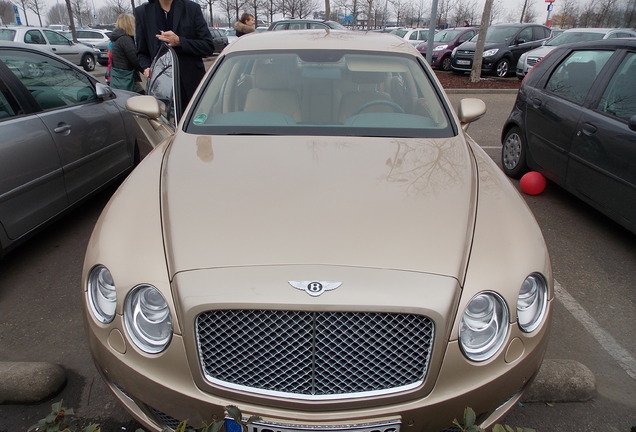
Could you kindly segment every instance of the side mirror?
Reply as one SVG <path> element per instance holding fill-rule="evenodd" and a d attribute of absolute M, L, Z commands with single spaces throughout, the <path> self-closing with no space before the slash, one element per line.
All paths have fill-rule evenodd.
<path fill-rule="evenodd" d="M 161 115 L 161 106 L 159 101 L 154 96 L 144 95 L 130 97 L 126 102 L 126 108 L 134 114 L 153 120 L 159 119 Z"/>
<path fill-rule="evenodd" d="M 636 131 L 636 115 L 634 115 L 629 119 L 628 124 L 628 126 L 630 130 Z"/>
<path fill-rule="evenodd" d="M 101 100 L 110 100 L 115 98 L 116 96 L 112 89 L 107 85 L 98 82 L 97 84 L 96 82 L 96 93 L 97 97 Z"/>
<path fill-rule="evenodd" d="M 481 99 L 471 98 L 465 98 L 460 101 L 459 106 L 457 110 L 457 114 L 459 118 L 462 129 L 465 131 L 468 129 L 469 124 L 483 117 L 486 113 L 486 105 Z"/>

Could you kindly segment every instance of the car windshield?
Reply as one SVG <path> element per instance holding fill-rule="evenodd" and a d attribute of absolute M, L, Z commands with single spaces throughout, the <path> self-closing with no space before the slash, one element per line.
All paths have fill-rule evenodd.
<path fill-rule="evenodd" d="M 600 40 L 604 37 L 604 33 L 592 32 L 586 32 L 582 31 L 580 32 L 565 32 L 560 35 L 549 41 L 546 45 L 551 46 L 558 46 L 563 44 L 588 41 Z"/>
<path fill-rule="evenodd" d="M 347 28 L 339 23 L 334 21 L 325 21 L 325 25 L 326 23 L 330 28 L 340 30 L 347 30 Z"/>
<path fill-rule="evenodd" d="M 448 42 L 453 40 L 460 35 L 462 31 L 460 30 L 445 30 L 435 34 L 434 38 L 434 42 Z"/>
<path fill-rule="evenodd" d="M 0 29 L 0 40 L 11 41 L 13 41 L 15 36 L 16 31 L 15 30 L 7 29 Z"/>
<path fill-rule="evenodd" d="M 499 27 L 490 27 L 487 31 L 485 41 L 485 43 L 506 43 L 515 35 L 519 28 L 517 27 L 510 27 L 503 26 Z M 479 35 L 477 34 L 470 40 L 476 42 Z"/>
<path fill-rule="evenodd" d="M 397 30 L 392 30 L 390 33 L 398 36 L 402 38 L 403 37 L 407 34 L 408 30 L 402 29 L 395 29 Z"/>
<path fill-rule="evenodd" d="M 222 59 L 204 85 L 187 121 L 186 132 L 198 134 L 331 135 L 401 137 L 449 137 L 457 133 L 452 128 L 448 109 L 441 99 L 440 92 L 418 58 L 414 56 L 380 53 L 310 50 L 290 52 L 236 52 Z"/>

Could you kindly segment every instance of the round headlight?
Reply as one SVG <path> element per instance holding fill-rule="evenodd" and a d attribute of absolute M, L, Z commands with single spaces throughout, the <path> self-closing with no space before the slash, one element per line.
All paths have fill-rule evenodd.
<path fill-rule="evenodd" d="M 114 282 L 110 271 L 102 265 L 98 265 L 91 270 L 88 277 L 87 286 L 90 309 L 97 320 L 103 323 L 108 323 L 112 321 L 114 317 L 116 308 L 116 291 Z"/>
<path fill-rule="evenodd" d="M 143 351 L 149 353 L 158 353 L 164 350 L 171 340 L 172 332 L 173 331 L 171 314 L 168 305 L 160 291 L 151 285 L 140 285 L 136 287 L 127 295 L 124 306 L 124 321 L 126 329 L 134 343 Z"/>
<path fill-rule="evenodd" d="M 548 289 L 547 284 L 543 276 L 537 273 L 533 273 L 525 279 L 520 289 L 517 304 L 517 317 L 519 326 L 523 332 L 531 332 L 535 330 L 543 320 L 547 306 L 547 293 Z"/>
<path fill-rule="evenodd" d="M 459 330 L 459 337 L 460 345 L 467 358 L 474 361 L 483 361 L 493 356 L 499 349 L 505 341 L 508 330 L 509 313 L 505 301 L 498 295 L 492 292 L 483 292 L 472 298 L 463 313 Z"/>

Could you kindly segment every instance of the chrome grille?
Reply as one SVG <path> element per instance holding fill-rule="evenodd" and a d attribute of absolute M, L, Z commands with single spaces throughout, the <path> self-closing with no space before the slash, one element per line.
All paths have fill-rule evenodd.
<path fill-rule="evenodd" d="M 205 312 L 198 316 L 196 324 L 200 363 L 207 379 L 254 389 L 300 395 L 344 395 L 363 392 L 389 391 L 396 388 L 417 384 L 423 381 L 426 374 L 432 347 L 434 327 L 432 320 L 422 315 L 383 313 L 325 312 L 258 310 L 219 310 Z"/>
<path fill-rule="evenodd" d="M 533 66 L 537 64 L 541 59 L 541 57 L 528 57 L 527 59 L 527 63 L 529 66 Z"/>

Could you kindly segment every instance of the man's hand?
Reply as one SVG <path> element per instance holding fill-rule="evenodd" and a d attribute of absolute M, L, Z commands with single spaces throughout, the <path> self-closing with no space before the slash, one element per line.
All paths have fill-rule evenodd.
<path fill-rule="evenodd" d="M 172 47 L 181 45 L 180 44 L 180 40 L 178 35 L 171 31 L 161 31 L 160 34 L 156 35 L 157 38 L 162 41 L 167 43 L 167 44 Z"/>
<path fill-rule="evenodd" d="M 150 68 L 146 68 L 143 72 L 144 77 L 148 79 L 149 77 L 150 79 L 151 70 Z"/>

